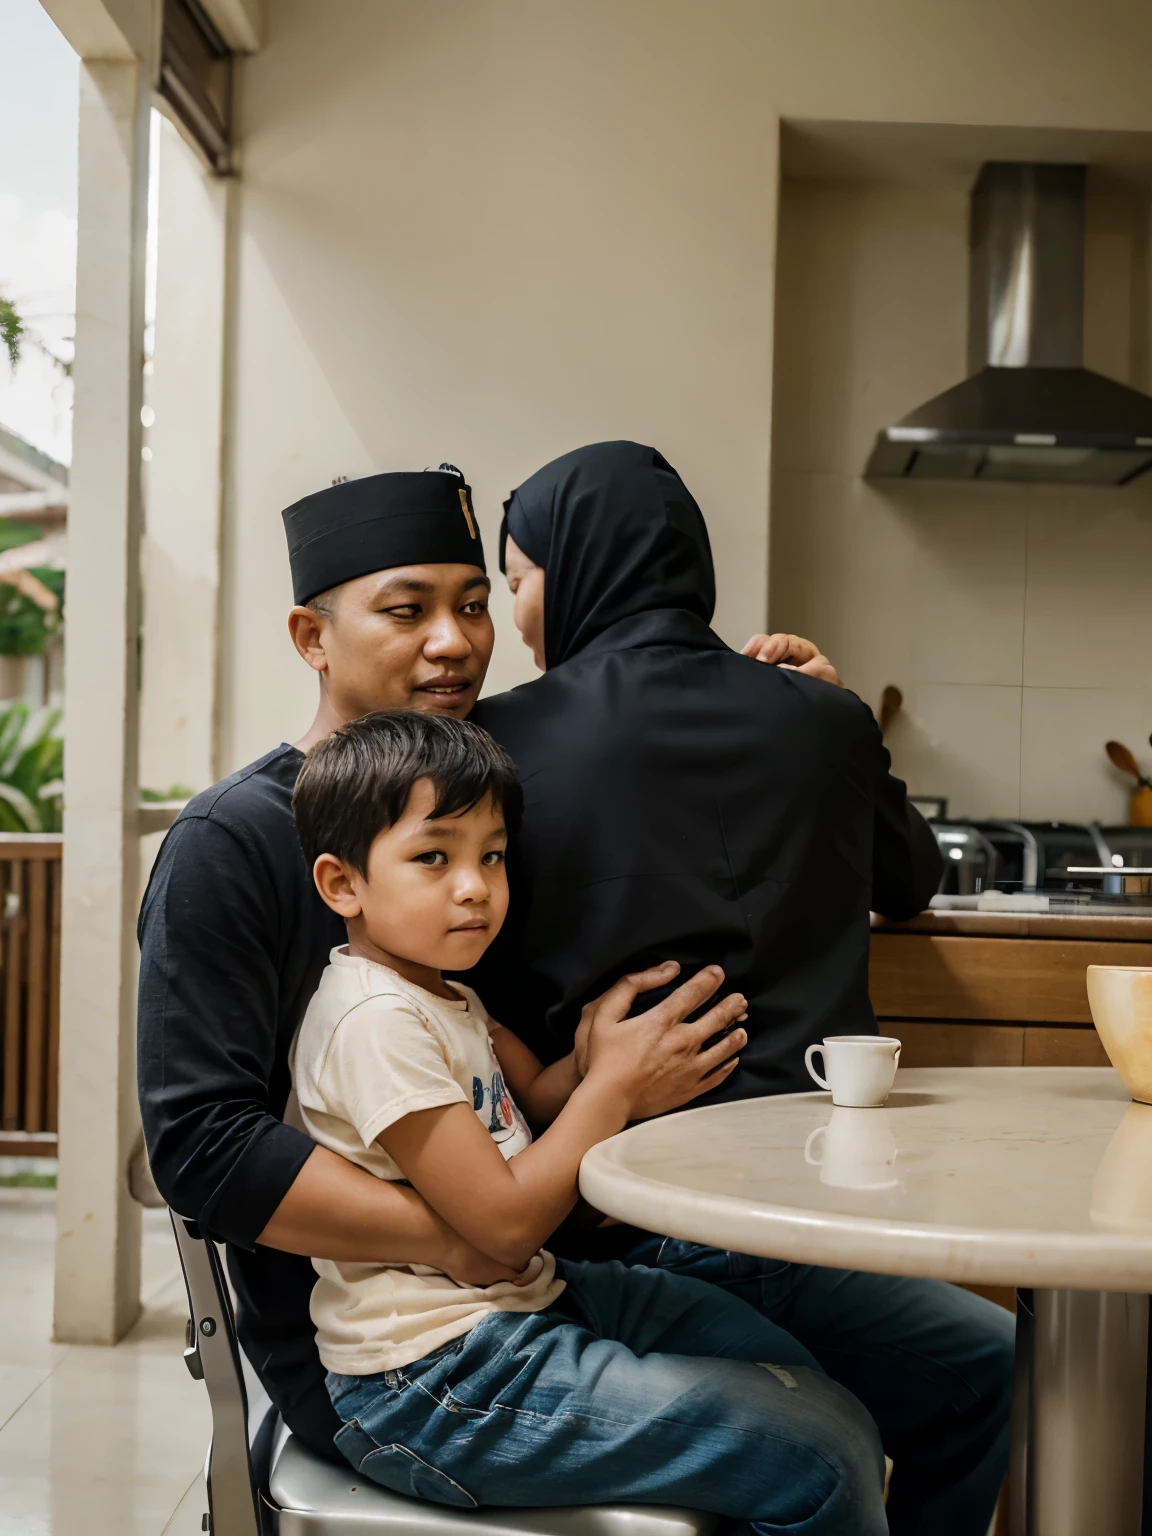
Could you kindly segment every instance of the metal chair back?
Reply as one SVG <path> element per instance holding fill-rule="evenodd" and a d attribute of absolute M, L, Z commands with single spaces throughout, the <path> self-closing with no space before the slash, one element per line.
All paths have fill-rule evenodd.
<path fill-rule="evenodd" d="M 170 1211 L 189 1302 L 190 1315 L 184 1359 L 193 1379 L 202 1380 L 209 1394 L 212 1416 L 212 1435 L 205 1472 L 209 1505 L 207 1528 L 212 1536 L 268 1536 L 260 1490 L 249 1448 L 248 1403 L 232 1304 L 224 1267 L 215 1244 L 203 1238 L 195 1225 Z"/>

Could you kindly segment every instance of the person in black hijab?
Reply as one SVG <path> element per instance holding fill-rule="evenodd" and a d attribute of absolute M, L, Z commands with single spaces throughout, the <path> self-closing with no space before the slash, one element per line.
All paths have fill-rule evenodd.
<path fill-rule="evenodd" d="M 734 653 L 709 629 L 716 589 L 707 529 L 697 504 L 668 462 L 651 449 L 618 441 L 567 454 L 525 482 L 507 503 L 502 542 L 543 570 L 543 678 L 479 704 L 472 716 L 509 749 L 522 772 L 527 808 L 516 861 L 518 922 L 486 966 L 485 986 L 501 990 L 498 951 L 515 942 L 533 983 L 492 1008 L 549 1057 L 566 1053 L 584 1001 L 598 992 L 600 981 L 650 957 L 723 964 L 729 983 L 750 997 L 749 1042 L 738 1070 L 717 1096 L 732 1099 L 811 1086 L 803 1067 L 804 1048 L 827 1033 L 876 1032 L 867 986 L 870 907 L 896 919 L 919 913 L 937 888 L 941 867 L 935 839 L 894 777 L 871 712 L 856 696 L 791 670 L 762 665 Z"/>
<path fill-rule="evenodd" d="M 610 441 L 566 454 L 520 485 L 507 504 L 500 559 L 515 590 L 516 620 L 545 669 L 543 677 L 479 704 L 471 715 L 511 753 L 525 791 L 523 824 L 508 864 L 512 891 L 509 923 L 479 969 L 469 975 L 495 1018 L 516 1030 L 547 1061 L 570 1050 L 582 1005 L 620 972 L 673 958 L 687 971 L 714 962 L 748 999 L 748 1041 L 739 1066 L 712 1098 L 730 1100 L 805 1089 L 804 1049 L 827 1034 L 876 1032 L 867 984 L 870 909 L 905 919 L 925 907 L 941 875 L 935 840 L 894 776 L 872 713 L 855 695 L 795 670 L 766 666 L 731 651 L 709 627 L 716 592 L 707 531 L 699 507 L 667 460 L 640 444 Z M 736 1290 L 800 1339 L 870 1409 L 896 1464 L 888 1510 L 891 1531 L 984 1536 L 1005 1471 L 1014 1321 L 994 1304 L 944 1284 L 777 1263 L 623 1229 L 574 1229 L 566 1237 L 574 1257 L 613 1250 L 624 1260 L 672 1267 Z"/>

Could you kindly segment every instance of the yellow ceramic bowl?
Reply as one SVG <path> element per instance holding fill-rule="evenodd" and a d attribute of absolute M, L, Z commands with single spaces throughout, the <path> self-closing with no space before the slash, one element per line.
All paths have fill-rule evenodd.
<path fill-rule="evenodd" d="M 1152 968 L 1089 965 L 1087 969 L 1087 990 L 1093 1021 L 1109 1059 L 1132 1097 L 1139 1102 L 1152 1104 Z"/>

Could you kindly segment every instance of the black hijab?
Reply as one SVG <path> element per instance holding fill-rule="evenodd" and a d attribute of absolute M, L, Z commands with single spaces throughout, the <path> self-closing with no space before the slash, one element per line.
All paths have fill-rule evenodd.
<path fill-rule="evenodd" d="M 714 572 L 706 525 L 697 504 L 672 466 L 655 449 L 624 440 L 590 445 L 553 460 L 514 491 L 506 506 L 500 541 L 500 564 L 503 571 L 507 536 L 545 573 L 545 659 L 551 669 L 580 652 L 590 641 L 621 620 L 656 609 L 684 609 L 708 624 L 715 604 Z"/>

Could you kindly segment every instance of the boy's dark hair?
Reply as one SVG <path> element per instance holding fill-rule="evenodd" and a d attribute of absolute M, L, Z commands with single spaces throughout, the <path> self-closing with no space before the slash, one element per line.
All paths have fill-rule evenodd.
<path fill-rule="evenodd" d="M 368 853 L 375 836 L 401 819 L 415 782 L 429 778 L 437 791 L 431 818 L 448 817 L 470 809 L 490 795 L 501 810 L 510 833 L 518 826 L 522 802 L 515 766 L 506 752 L 481 727 L 451 717 L 404 711 L 381 711 L 342 726 L 310 750 L 298 777 L 292 803 L 297 830 L 310 866 L 321 853 L 332 853 L 366 876 Z"/>

